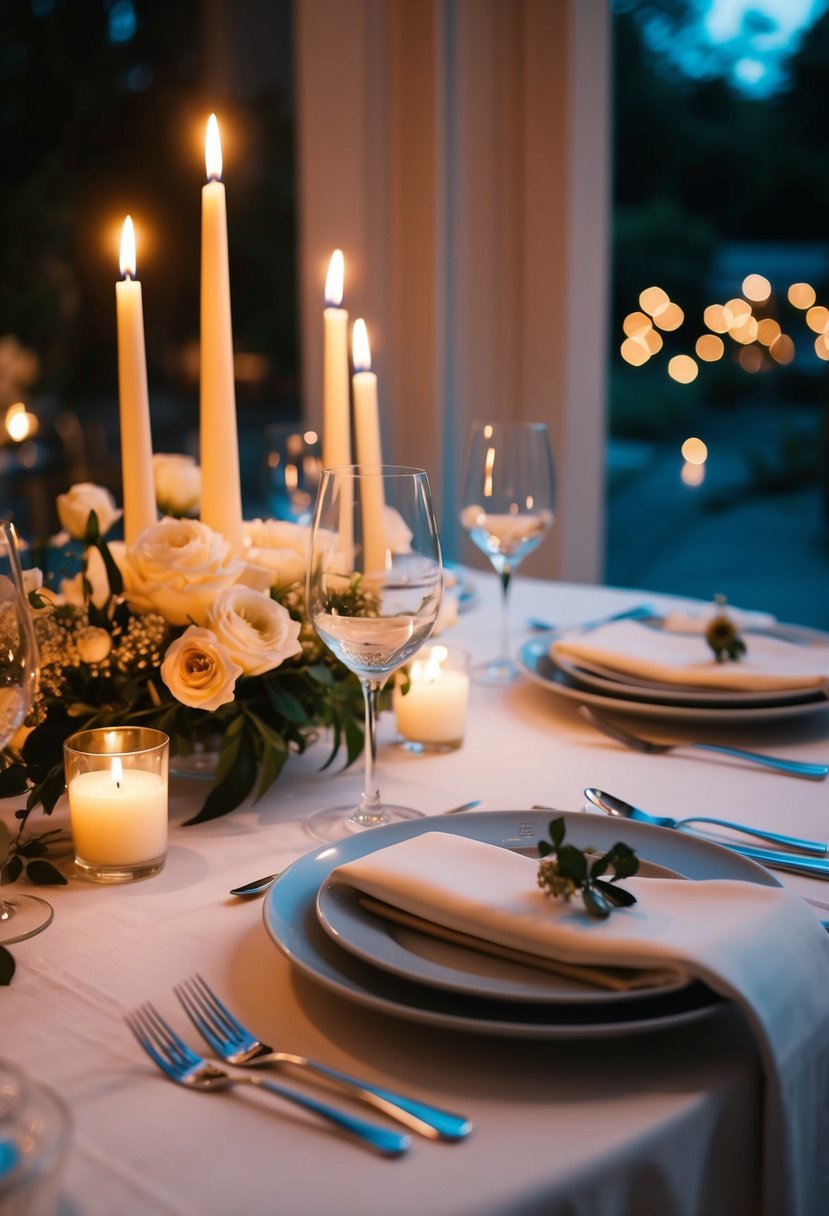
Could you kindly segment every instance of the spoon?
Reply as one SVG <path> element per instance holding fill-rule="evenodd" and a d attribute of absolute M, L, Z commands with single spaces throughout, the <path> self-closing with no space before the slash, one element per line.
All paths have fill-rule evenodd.
<path fill-rule="evenodd" d="M 230 890 L 229 894 L 239 898 L 251 898 L 263 894 L 280 875 L 281 871 L 241 885 Z M 474 800 L 450 809 L 443 814 L 456 814 L 482 805 L 482 800 Z"/>
<path fill-rule="evenodd" d="M 527 618 L 527 624 L 533 630 L 558 634 L 573 632 L 579 633 L 587 632 L 614 621 L 630 619 L 646 619 L 655 615 L 655 610 L 651 605 L 641 604 L 611 614 L 602 616 L 585 622 L 576 622 L 570 625 L 558 626 L 535 616 Z"/>
<path fill-rule="evenodd" d="M 829 880 L 829 860 L 799 854 L 748 846 L 718 840 L 713 842 L 769 867 Z M 676 822 L 660 817 L 651 815 L 614 796 L 599 790 L 587 788 L 585 794 L 594 806 L 611 816 L 662 827 L 676 826 Z M 814 844 L 818 842 L 804 842 Z"/>

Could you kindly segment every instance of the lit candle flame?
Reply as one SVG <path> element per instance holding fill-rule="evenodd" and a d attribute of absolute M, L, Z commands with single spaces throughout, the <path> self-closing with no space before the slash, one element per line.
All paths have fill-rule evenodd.
<path fill-rule="evenodd" d="M 122 232 L 120 248 L 120 269 L 122 276 L 135 278 L 136 272 L 136 246 L 134 226 L 131 216 L 127 215 L 124 221 Z"/>
<path fill-rule="evenodd" d="M 115 755 L 112 762 L 111 774 L 113 782 L 119 790 L 121 783 L 123 776 L 123 768 L 121 758 Z"/>
<path fill-rule="evenodd" d="M 366 325 L 362 318 L 358 318 L 354 323 L 352 334 L 352 358 L 355 371 L 371 371 L 371 354 Z"/>
<path fill-rule="evenodd" d="M 325 288 L 325 301 L 327 306 L 340 307 L 343 299 L 344 281 L 344 257 L 341 250 L 335 249 L 330 259 Z"/>
<path fill-rule="evenodd" d="M 222 175 L 222 150 L 218 124 L 215 114 L 211 114 L 208 120 L 206 133 L 205 148 L 206 172 L 208 181 L 213 180 L 220 180 Z"/>

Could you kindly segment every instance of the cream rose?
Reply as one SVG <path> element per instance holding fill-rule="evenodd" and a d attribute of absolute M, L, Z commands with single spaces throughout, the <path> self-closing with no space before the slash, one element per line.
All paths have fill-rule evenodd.
<path fill-rule="evenodd" d="M 162 679 L 175 698 L 184 705 L 213 712 L 222 705 L 233 701 L 235 682 L 243 671 L 210 629 L 190 626 L 183 635 L 169 646 L 161 668 Z"/>
<path fill-rule="evenodd" d="M 240 664 L 246 675 L 259 675 L 278 667 L 285 659 L 301 653 L 302 649 L 299 639 L 300 623 L 294 620 L 283 606 L 261 592 L 237 584 L 229 588 L 216 598 L 209 617 L 209 626 L 235 662 Z"/>
<path fill-rule="evenodd" d="M 88 626 L 78 631 L 76 641 L 79 656 L 84 663 L 94 664 L 103 662 L 108 656 L 112 648 L 112 640 L 110 635 L 105 629 L 94 626 Z"/>
<path fill-rule="evenodd" d="M 199 506 L 201 494 L 201 471 L 194 458 L 183 454 L 154 454 L 152 460 L 156 502 L 163 513 L 175 516 L 185 516 L 195 513 Z"/>
<path fill-rule="evenodd" d="M 244 563 L 232 556 L 227 540 L 197 520 L 166 518 L 144 530 L 125 554 L 121 568 L 124 580 L 124 595 L 131 607 L 139 613 L 157 612 L 171 624 L 182 625 L 192 622 L 204 624 L 211 606 L 217 595 L 231 585 L 244 570 Z"/>
<path fill-rule="evenodd" d="M 116 507 L 114 499 L 108 490 L 92 483 L 77 483 L 71 487 L 67 493 L 58 496 L 56 501 L 57 511 L 62 526 L 74 539 L 85 540 L 89 516 L 93 509 L 96 513 L 100 535 L 105 535 L 122 515 L 122 511 Z"/>
<path fill-rule="evenodd" d="M 310 529 L 306 526 L 285 521 L 256 519 L 244 523 L 245 557 L 250 564 L 267 569 L 270 573 L 272 587 L 285 587 L 298 582 L 304 582 L 308 560 Z"/>

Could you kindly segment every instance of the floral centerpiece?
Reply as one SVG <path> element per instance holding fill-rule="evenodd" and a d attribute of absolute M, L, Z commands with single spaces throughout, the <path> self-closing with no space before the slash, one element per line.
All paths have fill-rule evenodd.
<path fill-rule="evenodd" d="M 31 550 L 36 566 L 26 574 L 40 656 L 40 683 L 28 720 L 4 754 L 5 767 L 0 774 L 0 796 L 27 794 L 26 809 L 17 813 L 22 822 L 38 805 L 49 815 L 64 789 L 62 744 L 77 729 L 134 723 L 156 727 L 170 735 L 173 751 L 184 755 L 208 740 L 220 740 L 214 781 L 192 825 L 226 814 L 252 794 L 259 799 L 277 779 L 290 754 L 302 752 L 328 727 L 333 745 L 324 768 L 345 748 L 347 764 L 359 756 L 364 742 L 363 705 L 359 682 L 325 647 L 305 616 L 304 587 L 310 528 L 287 522 L 259 519 L 244 525 L 244 553 L 234 554 L 225 538 L 197 520 L 169 515 L 142 531 L 131 546 L 106 538 L 121 514 L 107 489 L 82 483 L 57 499 L 58 513 L 64 532 Z M 156 469 L 156 487 L 165 485 L 163 464 Z"/>

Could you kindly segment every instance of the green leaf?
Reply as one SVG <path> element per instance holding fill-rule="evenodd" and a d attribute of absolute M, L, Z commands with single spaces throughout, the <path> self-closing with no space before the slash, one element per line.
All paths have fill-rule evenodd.
<path fill-rule="evenodd" d="M 323 662 L 310 665 L 307 669 L 308 675 L 316 682 L 322 685 L 330 687 L 334 685 L 335 681 L 334 676 L 330 668 Z"/>
<path fill-rule="evenodd" d="M 613 903 L 618 906 L 626 907 L 633 906 L 637 901 L 635 896 L 625 888 L 613 885 L 612 881 L 608 882 L 600 879 L 593 884 L 603 895 Z"/>
<path fill-rule="evenodd" d="M 96 545 L 100 537 L 100 529 L 97 514 L 94 510 L 90 510 L 87 520 L 86 527 L 86 541 L 91 545 Z"/>
<path fill-rule="evenodd" d="M 2 821 L 0 821 L 0 867 L 4 864 L 9 855 L 11 844 L 11 834 L 7 825 Z"/>
<path fill-rule="evenodd" d="M 566 830 L 565 823 L 563 818 L 559 818 L 550 822 L 548 829 L 549 834 L 554 846 L 558 848 L 564 840 Z"/>
<path fill-rule="evenodd" d="M 111 594 L 118 596 L 123 592 L 123 579 L 120 571 L 106 543 L 102 537 L 94 542 L 103 560 Z"/>
<path fill-rule="evenodd" d="M 17 855 L 13 855 L 0 870 L 0 882 L 10 884 L 15 882 L 21 874 L 24 868 L 22 859 Z"/>
<path fill-rule="evenodd" d="M 226 815 L 242 803 L 252 791 L 257 777 L 257 766 L 256 755 L 250 729 L 242 731 L 240 726 L 230 748 L 222 747 L 216 781 L 198 814 L 185 822 L 184 827 L 202 823 Z M 229 763 L 227 758 L 233 752 L 233 762 Z"/>
<path fill-rule="evenodd" d="M 46 860 L 38 859 L 29 862 L 26 869 L 28 879 L 38 885 L 67 885 L 67 880 L 61 872 L 50 862 Z"/>
<path fill-rule="evenodd" d="M 592 887 L 586 886 L 582 893 L 583 901 L 590 916 L 601 919 L 605 919 L 610 915 L 611 907 L 601 892 Z"/>
<path fill-rule="evenodd" d="M 572 879 L 579 886 L 583 885 L 587 876 L 587 860 L 585 854 L 579 849 L 572 845 L 562 844 L 557 848 L 557 857 L 559 872 L 563 877 Z"/>
<path fill-rule="evenodd" d="M 616 872 L 613 881 L 630 877 L 637 873 L 639 868 L 639 860 L 634 851 L 628 846 L 621 842 L 617 842 L 606 856 Z"/>
<path fill-rule="evenodd" d="M 590 874 L 591 880 L 595 880 L 601 877 L 607 870 L 610 863 L 609 854 L 605 854 L 594 861 L 590 869 Z"/>
<path fill-rule="evenodd" d="M 333 762 L 339 751 L 341 743 L 342 730 L 339 720 L 335 720 L 332 725 L 333 738 L 332 745 L 332 749 L 325 763 L 321 766 L 320 771 L 325 771 Z"/>
<path fill-rule="evenodd" d="M 12 764 L 0 771 L 0 798 L 13 797 L 26 793 L 28 788 L 27 771 L 25 766 L 20 764 Z"/>
<path fill-rule="evenodd" d="M 265 748 L 260 768 L 260 778 L 254 801 L 258 802 L 278 778 L 287 759 L 287 751 L 281 754 L 270 748 Z"/>
<path fill-rule="evenodd" d="M 539 840 L 537 845 L 540 856 L 545 857 L 549 855 L 553 852 L 553 846 L 548 842 L 544 840 Z"/>
<path fill-rule="evenodd" d="M 268 681 L 265 685 L 267 697 L 274 709 L 289 721 L 301 726 L 312 726 L 312 720 L 297 697 L 281 686 Z"/>
<path fill-rule="evenodd" d="M 0 945 L 0 986 L 9 986 L 14 975 L 16 966 L 14 958 L 8 950 Z"/>
<path fill-rule="evenodd" d="M 357 724 L 354 719 L 349 717 L 345 721 L 344 725 L 347 753 L 345 768 L 349 767 L 362 753 L 365 740 L 363 728 Z"/>

